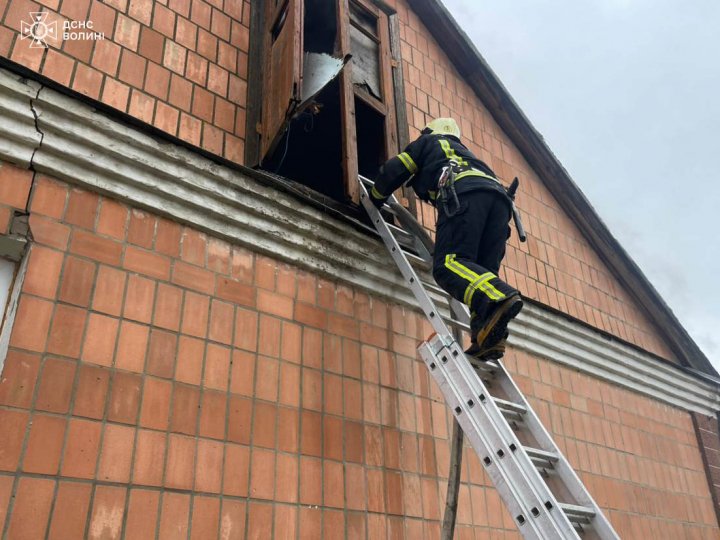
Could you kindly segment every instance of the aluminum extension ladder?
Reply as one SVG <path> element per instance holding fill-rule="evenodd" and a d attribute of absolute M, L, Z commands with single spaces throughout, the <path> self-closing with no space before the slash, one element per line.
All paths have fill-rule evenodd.
<path fill-rule="evenodd" d="M 574 539 L 593 540 L 619 539 L 618 535 L 586 489 L 500 361 L 481 362 L 465 354 L 450 328 L 469 331 L 467 308 L 452 298 L 435 284 L 421 281 L 412 264 L 428 269 L 431 258 L 427 238 L 423 243 L 417 222 L 411 223 L 393 196 L 390 211 L 402 223 L 400 227 L 387 223 L 368 195 L 370 180 L 360 177 L 360 196 L 362 204 L 436 333 L 418 347 L 421 355 L 453 413 L 509 511 L 523 539 L 556 540 Z M 446 303 L 443 312 L 439 311 L 433 297 Z"/>

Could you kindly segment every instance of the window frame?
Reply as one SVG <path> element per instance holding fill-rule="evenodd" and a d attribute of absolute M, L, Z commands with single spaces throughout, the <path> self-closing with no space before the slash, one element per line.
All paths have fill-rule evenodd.
<path fill-rule="evenodd" d="M 361 100 L 384 117 L 385 133 L 385 151 L 387 158 L 394 155 L 407 144 L 409 137 L 404 86 L 400 53 L 399 16 L 395 10 L 380 0 L 335 0 L 337 4 L 338 34 L 336 56 L 344 56 L 350 52 L 350 1 L 378 16 L 378 30 L 380 45 L 380 74 L 384 103 L 377 100 L 359 88 L 355 88 L 352 82 L 352 62 L 348 63 L 338 77 L 341 86 L 340 99 L 340 109 L 342 128 L 342 160 L 344 191 L 349 202 L 359 204 L 359 187 L 356 179 L 358 172 L 358 160 L 355 115 L 355 98 Z M 267 8 L 262 0 L 251 0 L 250 61 L 248 68 L 248 103 L 246 125 L 245 163 L 256 168 L 262 160 L 263 114 L 264 73 L 268 60 L 266 21 Z"/>

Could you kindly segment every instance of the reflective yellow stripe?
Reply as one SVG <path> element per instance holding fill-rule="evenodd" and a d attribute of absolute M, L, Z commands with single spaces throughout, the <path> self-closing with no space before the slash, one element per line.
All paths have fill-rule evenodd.
<path fill-rule="evenodd" d="M 371 190 L 371 195 L 376 199 L 384 199 L 386 196 L 381 193 L 377 190 L 375 186 L 373 186 Z"/>
<path fill-rule="evenodd" d="M 456 259 L 456 254 L 447 254 L 445 260 L 445 267 L 462 278 L 470 282 L 464 294 L 464 303 L 470 305 L 475 292 L 481 289 L 491 300 L 500 300 L 506 296 L 496 289 L 489 281 L 497 276 L 491 272 L 479 275 L 460 263 Z"/>
<path fill-rule="evenodd" d="M 465 292 L 464 298 L 464 302 L 468 304 L 472 301 L 472 297 L 477 289 L 482 287 L 488 283 L 486 282 L 496 276 L 491 272 L 487 272 L 480 276 L 472 283 L 468 286 Z"/>
<path fill-rule="evenodd" d="M 480 280 L 468 287 L 465 294 L 466 298 L 465 303 L 469 305 L 471 302 L 475 292 L 479 289 L 483 291 L 487 296 L 493 300 L 499 300 L 505 297 L 505 295 L 495 288 L 489 281 L 497 276 L 490 272 L 482 275 Z"/>
<path fill-rule="evenodd" d="M 447 158 L 453 160 L 462 166 L 468 166 L 468 162 L 456 154 L 454 150 L 450 145 L 449 141 L 445 139 L 439 139 L 439 142 Z"/>
<path fill-rule="evenodd" d="M 411 157 L 407 152 L 403 152 L 397 156 L 401 161 L 408 171 L 413 174 L 417 173 L 418 168 L 414 161 Z"/>
<path fill-rule="evenodd" d="M 457 175 L 454 180 L 456 182 L 465 177 L 470 176 L 478 176 L 486 178 L 499 183 L 499 181 L 494 177 L 475 169 L 463 172 Z"/>

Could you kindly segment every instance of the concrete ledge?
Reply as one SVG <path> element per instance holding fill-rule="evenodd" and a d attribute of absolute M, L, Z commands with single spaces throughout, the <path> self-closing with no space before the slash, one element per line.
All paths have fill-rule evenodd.
<path fill-rule="evenodd" d="M 31 158 L 35 170 L 87 189 L 102 193 L 194 227 L 248 248 L 411 307 L 417 305 L 381 243 L 371 234 L 365 234 L 359 224 L 329 216 L 292 195 L 262 184 L 241 170 L 224 167 L 185 148 L 155 138 L 95 111 L 92 107 L 48 89 L 38 92 L 38 87 L 0 70 L 0 111 L 10 113 L 0 118 L 0 157 L 28 168 Z M 530 304 L 514 323 L 510 345 L 684 409 L 713 415 L 720 407 L 720 385 L 707 377 L 696 376 L 587 327 Z M 30 102 L 37 115 L 37 130 Z"/>

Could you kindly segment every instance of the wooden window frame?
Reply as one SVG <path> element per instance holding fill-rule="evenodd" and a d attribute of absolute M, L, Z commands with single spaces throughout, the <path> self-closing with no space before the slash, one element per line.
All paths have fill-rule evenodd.
<path fill-rule="evenodd" d="M 352 84 L 352 61 L 348 64 L 339 76 L 341 85 L 340 106 L 342 127 L 342 159 L 344 190 L 349 200 L 357 204 L 359 200 L 359 191 L 356 179 L 358 172 L 358 160 L 355 115 L 355 102 L 356 98 L 383 115 L 385 127 L 385 152 L 388 157 L 394 155 L 407 144 L 409 138 L 400 47 L 398 12 L 380 0 L 336 0 L 338 23 L 338 56 L 350 54 L 350 1 L 378 17 L 378 30 L 380 46 L 380 80 L 384 102 L 375 98 Z M 248 69 L 248 103 L 246 127 L 245 163 L 251 166 L 257 166 L 261 160 L 262 137 L 275 137 L 262 133 L 262 111 L 264 78 L 262 73 L 267 69 L 268 55 L 268 41 L 265 29 L 268 9 L 263 0 L 251 0 L 251 24 L 250 61 Z"/>

